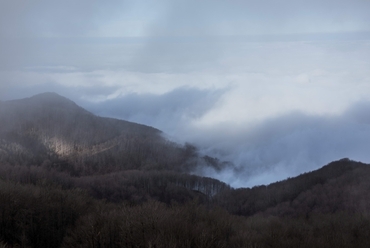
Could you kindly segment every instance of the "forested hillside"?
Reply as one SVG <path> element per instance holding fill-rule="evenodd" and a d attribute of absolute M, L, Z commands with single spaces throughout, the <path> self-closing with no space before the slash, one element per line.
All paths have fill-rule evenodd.
<path fill-rule="evenodd" d="M 191 175 L 192 170 L 200 166 L 212 166 L 217 169 L 223 166 L 222 162 L 209 156 L 200 157 L 195 146 L 175 144 L 163 138 L 160 131 L 154 128 L 119 120 L 98 117 L 79 107 L 71 101 L 56 94 L 48 93 L 29 98 L 0 103 L 0 247 L 370 247 L 370 165 L 345 159 L 333 162 L 315 171 L 268 185 L 235 189 L 215 179 Z"/>
<path fill-rule="evenodd" d="M 3 102 L 0 106 L 0 159 L 4 163 L 23 165 L 32 165 L 47 164 L 77 176 L 85 175 L 100 174 L 123 170 L 166 170 L 187 172 L 194 168 L 196 159 L 195 148 L 189 145 L 185 146 L 178 145 L 163 138 L 160 131 L 151 127 L 116 119 L 98 117 L 78 106 L 73 102 L 54 93 L 46 93 L 25 99 Z"/>
<path fill-rule="evenodd" d="M 347 159 L 341 159 L 325 166 L 318 170 L 300 175 L 283 181 L 264 186 L 258 186 L 251 189 L 231 189 L 219 194 L 219 204 L 226 208 L 229 212 L 240 215 L 248 216 L 256 214 L 296 217 L 299 216 L 307 216 L 317 213 L 328 214 L 340 212 L 359 213 L 365 213 L 370 207 L 370 193 L 366 190 L 370 188 L 370 182 L 366 179 L 370 178 L 370 169 L 369 165 Z"/>

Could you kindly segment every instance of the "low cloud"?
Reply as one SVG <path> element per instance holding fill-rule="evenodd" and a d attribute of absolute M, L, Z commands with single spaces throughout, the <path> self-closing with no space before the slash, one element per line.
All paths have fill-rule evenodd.
<path fill-rule="evenodd" d="M 367 114 L 370 88 L 369 2 L 361 0 L 321 1 L 217 1 L 176 1 L 163 0 L 150 4 L 146 1 L 111 1 L 107 2 L 66 0 L 61 3 L 43 0 L 33 1 L 14 0 L 0 2 L 0 100 L 28 97 L 46 91 L 54 91 L 69 98 L 99 115 L 116 117 L 154 126 L 181 142 L 187 141 L 196 144 L 203 152 L 234 163 L 236 168 L 217 173 L 211 170 L 199 172 L 222 179 L 234 186 L 249 186 L 270 182 L 320 167 L 329 161 L 343 157 L 368 161 L 366 143 L 369 138 L 369 119 Z"/>
<path fill-rule="evenodd" d="M 366 102 L 354 105 L 341 115 L 333 116 L 318 116 L 295 113 L 265 120 L 252 128 L 245 129 L 232 126 L 221 127 L 212 132 L 213 139 L 204 141 L 200 139 L 196 141 L 204 148 L 203 153 L 213 155 L 221 160 L 233 162 L 235 168 L 227 168 L 223 171 L 218 172 L 210 168 L 197 172 L 223 180 L 235 187 L 248 187 L 261 184 L 267 184 L 303 173 L 317 169 L 328 163 L 345 157 L 364 162 L 370 162 L 370 156 L 368 152 L 368 142 L 370 138 L 370 104 Z M 233 130 L 229 135 L 228 130 Z"/>
<path fill-rule="evenodd" d="M 86 107 L 95 113 L 105 116 L 109 116 L 146 124 L 159 128 L 178 142 L 190 142 L 198 147 L 201 155 L 208 155 L 216 157 L 221 161 L 232 162 L 233 166 L 217 171 L 210 168 L 203 168 L 195 173 L 206 176 L 214 177 L 226 182 L 235 187 L 249 187 L 262 184 L 267 184 L 303 173 L 317 169 L 332 161 L 346 157 L 355 160 L 366 162 L 370 162 L 370 155 L 368 155 L 368 142 L 370 135 L 370 103 L 365 101 L 356 103 L 340 113 L 332 114 L 306 114 L 301 111 L 296 111 L 279 115 L 275 117 L 265 118 L 259 121 L 250 123 L 234 121 L 216 122 L 208 126 L 197 125 L 198 121 L 220 105 L 224 96 L 230 93 L 233 89 L 227 88 L 220 90 L 201 90 L 193 88 L 179 88 L 167 93 L 158 95 L 150 94 L 132 94 L 101 103 L 93 104 L 86 102 Z"/>
<path fill-rule="evenodd" d="M 164 131 L 174 139 L 184 136 L 182 134 L 188 127 L 189 123 L 200 118 L 214 106 L 227 89 L 209 90 L 204 90 L 193 88 L 181 87 L 163 94 L 139 94 L 135 93 L 126 95 L 100 103 L 96 103 L 86 102 L 82 103 L 86 108 L 99 115 L 123 119 L 156 127 Z M 185 140 L 178 139 L 180 142 Z"/>
<path fill-rule="evenodd" d="M 102 103 L 93 104 L 86 102 L 86 107 L 97 114 L 119 118 L 154 126 L 163 130 L 178 142 L 190 142 L 198 147 L 201 155 L 207 155 L 216 157 L 221 161 L 227 161 L 234 164 L 220 171 L 205 167 L 194 173 L 202 175 L 213 177 L 226 182 L 235 187 L 249 187 L 262 184 L 267 184 L 303 173 L 317 169 L 332 161 L 346 157 L 355 160 L 366 162 L 370 162 L 370 156 L 368 152 L 368 143 L 370 136 L 370 102 L 358 102 L 339 114 L 323 115 L 307 114 L 297 111 L 262 120 L 251 125 L 235 122 L 216 123 L 206 128 L 194 124 L 219 104 L 223 96 L 228 93 L 230 89 L 217 90 L 213 91 L 188 88 L 179 88 L 163 95 L 145 94 L 132 94 Z"/>

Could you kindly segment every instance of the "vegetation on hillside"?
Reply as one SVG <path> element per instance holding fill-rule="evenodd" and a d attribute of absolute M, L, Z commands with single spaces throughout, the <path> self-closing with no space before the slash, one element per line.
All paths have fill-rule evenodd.
<path fill-rule="evenodd" d="M 82 109 L 70 101 L 54 94 L 45 94 L 28 99 L 0 103 L 0 247 L 201 247 L 370 247 L 370 221 L 370 165 L 343 159 L 329 164 L 318 170 L 265 186 L 234 189 L 219 180 L 188 174 L 200 164 L 220 169 L 224 163 L 210 157 L 199 157 L 195 147 L 188 144 L 183 146 L 165 140 L 157 129 L 128 122 L 98 117 Z"/>

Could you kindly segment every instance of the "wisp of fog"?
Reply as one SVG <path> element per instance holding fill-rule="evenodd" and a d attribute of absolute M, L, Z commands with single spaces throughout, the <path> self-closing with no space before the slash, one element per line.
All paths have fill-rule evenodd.
<path fill-rule="evenodd" d="M 0 2 L 0 101 L 21 98 L 48 91 L 57 92 L 98 115 L 119 118 L 152 126 L 162 130 L 168 138 L 180 143 L 189 142 L 198 147 L 200 155 L 208 155 L 234 164 L 218 171 L 206 166 L 193 173 L 220 179 L 235 187 L 244 187 L 270 183 L 316 169 L 331 161 L 345 157 L 370 163 L 368 152 L 370 133 L 369 103 L 370 99 L 370 2 L 361 0 L 321 1 L 253 1 L 193 1 L 162 0 L 154 2 L 132 0 L 100 2 L 83 0 L 58 2 L 42 0 L 38 1 L 13 0 Z"/>

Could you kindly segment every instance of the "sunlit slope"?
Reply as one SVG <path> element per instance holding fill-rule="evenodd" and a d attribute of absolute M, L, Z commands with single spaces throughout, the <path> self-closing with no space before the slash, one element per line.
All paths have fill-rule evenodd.
<path fill-rule="evenodd" d="M 161 135 L 161 131 L 151 127 L 121 120 L 99 117 L 78 106 L 73 102 L 55 93 L 45 93 L 29 98 L 10 101 L 0 103 L 0 160 L 13 164 L 34 164 L 51 163 L 74 174 L 86 174 L 108 172 L 125 169 L 166 169 L 180 171 L 187 170 L 189 166 L 188 159 L 191 155 L 191 151 L 164 139 Z"/>

